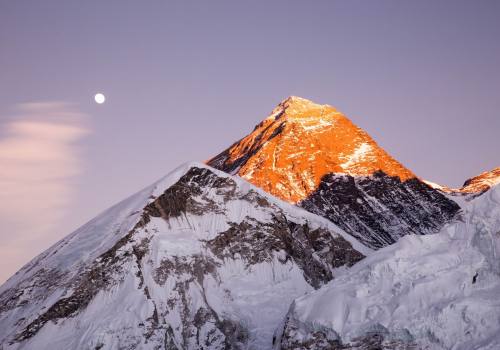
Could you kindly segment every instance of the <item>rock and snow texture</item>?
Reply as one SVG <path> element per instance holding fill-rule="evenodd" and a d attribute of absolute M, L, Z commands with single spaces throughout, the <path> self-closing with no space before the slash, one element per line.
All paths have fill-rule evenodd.
<path fill-rule="evenodd" d="M 480 195 L 485 192 L 492 187 L 500 183 L 500 167 L 484 172 L 479 175 L 469 179 L 465 182 L 463 186 L 459 191 L 467 194 Z"/>
<path fill-rule="evenodd" d="M 391 177 L 382 172 L 377 172 L 368 177 L 360 176 L 354 177 L 349 175 L 331 174 L 324 177 L 317 190 L 306 199 L 298 204 L 309 211 L 329 219 L 366 245 L 372 248 L 378 248 L 389 245 L 395 242 L 401 237 L 408 234 L 428 234 L 437 232 L 442 228 L 443 224 L 453 219 L 460 209 L 459 205 L 454 201 L 447 198 L 444 194 L 431 188 L 417 178 L 410 179 L 403 182 L 397 177 Z"/>
<path fill-rule="evenodd" d="M 461 218 L 445 226 L 437 235 L 407 235 L 393 245 L 377 251 L 322 288 L 294 301 L 282 327 L 276 349 L 452 349 L 459 350 L 482 349 L 500 349 L 500 185 L 464 205 Z"/>
<path fill-rule="evenodd" d="M 470 188 L 472 195 L 456 196 L 419 179 L 390 156 L 365 133 L 335 109 L 292 96 L 283 102 L 249 135 L 207 163 L 227 173 L 196 163 L 187 164 L 97 217 L 30 262 L 0 287 L 0 349 L 271 349 L 499 349 L 500 303 L 495 299 L 500 293 L 498 252 L 500 248 L 499 186 L 487 190 L 499 182 L 498 169 L 469 180 L 464 188 Z"/>
<path fill-rule="evenodd" d="M 209 161 L 209 165 L 232 174 L 237 174 L 248 181 L 283 200 L 294 203 L 330 220 L 371 248 L 378 248 L 394 243 L 401 236 L 412 233 L 427 234 L 436 232 L 458 212 L 459 206 L 452 200 L 419 179 L 384 150 L 365 132 L 352 123 L 348 118 L 331 106 L 317 104 L 298 97 L 290 97 L 279 104 L 270 116 L 257 125 L 251 133 Z"/>
<path fill-rule="evenodd" d="M 357 176 L 368 176 L 377 171 L 382 171 L 391 176 L 397 176 L 403 181 L 416 176 L 394 159 L 384 150 L 364 131 L 355 125 L 344 115 L 333 107 L 328 105 L 320 105 L 299 97 L 292 96 L 281 102 L 268 117 L 258 124 L 252 132 L 206 163 L 211 166 L 229 173 L 238 175 L 275 196 L 291 203 L 298 203 L 316 190 L 325 175 L 333 173 Z"/>
<path fill-rule="evenodd" d="M 264 349 L 272 347 L 274 331 L 285 315 L 292 300 L 327 283 L 337 274 L 361 259 L 370 251 L 329 221 L 272 197 L 242 180 L 199 164 L 192 164 L 180 168 L 165 178 L 107 211 L 52 247 L 23 268 L 0 288 L 0 349 Z"/>
<path fill-rule="evenodd" d="M 500 184 L 500 167 L 497 167 L 489 171 L 486 171 L 465 181 L 461 188 L 451 188 L 434 183 L 430 181 L 423 181 L 431 187 L 440 191 L 445 194 L 450 195 L 452 199 L 459 202 L 468 201 L 482 194 L 490 189 L 490 188 Z"/>

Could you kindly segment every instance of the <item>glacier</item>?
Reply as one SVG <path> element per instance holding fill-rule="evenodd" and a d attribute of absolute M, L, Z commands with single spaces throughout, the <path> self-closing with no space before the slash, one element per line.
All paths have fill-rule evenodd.
<path fill-rule="evenodd" d="M 321 288 L 295 300 L 292 305 L 279 333 L 280 337 L 276 349 L 362 349 L 379 348 L 402 349 L 451 349 L 460 350 L 500 348 L 500 298 L 500 259 L 500 186 L 497 185 L 482 195 L 468 202 L 463 202 L 461 214 L 456 220 L 446 225 L 439 233 L 431 235 L 407 235 L 391 246 L 380 249 L 352 267 Z"/>

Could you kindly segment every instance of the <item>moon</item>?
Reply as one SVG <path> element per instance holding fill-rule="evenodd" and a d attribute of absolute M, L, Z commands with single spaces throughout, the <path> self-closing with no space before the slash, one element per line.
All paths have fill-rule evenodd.
<path fill-rule="evenodd" d="M 104 103 L 106 99 L 104 95 L 102 93 L 99 93 L 95 94 L 94 98 L 96 103 L 98 104 L 102 104 Z"/>

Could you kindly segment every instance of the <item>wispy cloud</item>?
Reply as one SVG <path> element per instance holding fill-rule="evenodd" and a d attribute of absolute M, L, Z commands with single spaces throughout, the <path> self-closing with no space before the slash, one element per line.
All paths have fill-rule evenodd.
<path fill-rule="evenodd" d="M 79 112 L 71 105 L 61 102 L 38 102 L 16 105 L 14 116 L 0 125 L 0 214 L 0 283 L 26 262 L 61 233 L 56 228 L 64 216 L 73 196 L 73 182 L 82 169 L 78 145 L 78 141 L 89 132 L 86 115 Z"/>

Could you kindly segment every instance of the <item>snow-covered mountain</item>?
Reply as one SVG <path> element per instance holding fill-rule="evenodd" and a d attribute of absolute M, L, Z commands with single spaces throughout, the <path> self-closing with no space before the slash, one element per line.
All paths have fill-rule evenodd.
<path fill-rule="evenodd" d="M 452 349 L 459 350 L 482 349 L 500 349 L 500 224 L 500 186 L 496 185 L 482 195 L 465 204 L 460 218 L 444 227 L 438 234 L 421 236 L 412 235 L 401 238 L 396 244 L 379 250 L 354 266 L 326 286 L 294 301 L 281 329 L 276 349 Z"/>
<path fill-rule="evenodd" d="M 329 105 L 319 105 L 300 97 L 290 97 L 279 104 L 266 119 L 256 126 L 251 133 L 206 163 L 231 174 L 237 174 L 248 181 L 283 200 L 294 203 L 330 220 L 371 248 L 379 248 L 395 242 L 400 237 L 406 234 L 420 234 L 435 233 L 458 212 L 459 206 L 441 192 L 431 187 L 398 162 L 384 150 L 365 132 L 354 124 L 344 115 Z"/>
<path fill-rule="evenodd" d="M 25 266 L 0 288 L 0 349 L 262 349 L 271 348 L 274 330 L 284 316 L 293 299 L 325 284 L 339 272 L 363 258 L 370 251 L 329 221 L 274 198 L 244 181 L 203 165 L 194 163 L 183 166 L 156 183 L 113 207 L 58 243 Z"/>
<path fill-rule="evenodd" d="M 0 350 L 35 349 L 215 349 L 500 349 L 500 303 L 494 299 L 500 292 L 500 168 L 468 180 L 462 189 L 452 190 L 420 179 L 377 145 L 370 137 L 334 108 L 292 96 L 281 103 L 253 132 L 205 164 L 187 163 L 143 190 L 112 207 L 31 261 L 0 287 Z"/>

